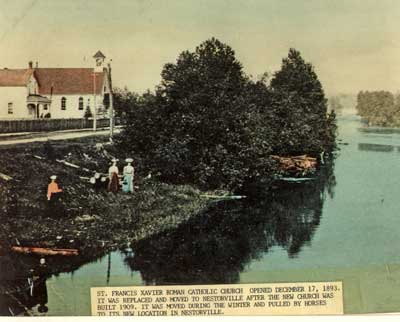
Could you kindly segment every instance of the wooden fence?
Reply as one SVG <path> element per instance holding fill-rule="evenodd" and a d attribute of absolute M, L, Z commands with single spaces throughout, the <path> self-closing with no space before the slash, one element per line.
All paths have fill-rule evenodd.
<path fill-rule="evenodd" d="M 93 119 L 20 119 L 18 120 L 0 120 L 0 133 L 34 132 L 47 131 L 52 131 L 74 129 L 78 129 L 93 128 Z M 110 122 L 109 119 L 97 119 L 97 128 L 109 127 Z M 120 120 L 116 117 L 115 122 L 116 125 L 120 124 Z"/>

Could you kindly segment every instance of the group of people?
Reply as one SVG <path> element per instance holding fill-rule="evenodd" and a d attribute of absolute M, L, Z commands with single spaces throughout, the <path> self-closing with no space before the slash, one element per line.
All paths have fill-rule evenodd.
<path fill-rule="evenodd" d="M 108 191 L 113 192 L 118 192 L 120 183 L 120 178 L 122 178 L 122 191 L 128 193 L 133 193 L 134 189 L 133 181 L 134 177 L 134 167 L 132 166 L 133 160 L 132 158 L 128 158 L 125 160 L 127 164 L 123 169 L 123 174 L 121 177 L 119 174 L 119 170 L 117 165 L 118 159 L 112 159 L 112 164 L 109 168 L 108 173 L 109 174 Z"/>
<path fill-rule="evenodd" d="M 135 171 L 133 165 L 133 158 L 128 158 L 125 160 L 127 164 L 126 164 L 123 169 L 122 175 L 119 174 L 119 170 L 117 164 L 119 159 L 113 159 L 111 165 L 108 170 L 108 177 L 103 176 L 99 173 L 95 173 L 94 177 L 90 178 L 89 180 L 96 190 L 99 190 L 105 188 L 110 192 L 117 193 L 120 189 L 120 185 L 122 185 L 122 191 L 126 193 L 133 193 L 134 189 L 133 183 Z M 50 177 L 51 181 L 48 186 L 47 193 L 47 199 L 50 203 L 55 201 L 63 190 L 59 187 L 56 181 L 57 176 L 53 175 Z"/>

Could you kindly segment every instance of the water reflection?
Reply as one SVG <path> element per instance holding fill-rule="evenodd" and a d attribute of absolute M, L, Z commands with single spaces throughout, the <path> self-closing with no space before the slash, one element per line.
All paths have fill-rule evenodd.
<path fill-rule="evenodd" d="M 0 259 L 0 274 L 1 278 L 0 285 L 0 315 L 13 315 L 29 314 L 31 308 L 36 307 L 39 313 L 45 313 L 49 310 L 46 305 L 48 301 L 47 294 L 46 280 L 49 276 L 46 272 L 46 265 L 41 265 L 35 269 L 31 268 L 26 270 L 22 269 L 15 264 L 20 263 L 20 262 L 9 256 L 2 256 Z"/>
<path fill-rule="evenodd" d="M 391 145 L 378 144 L 364 143 L 359 143 L 358 146 L 358 150 L 363 151 L 382 152 L 393 152 L 395 147 Z"/>
<path fill-rule="evenodd" d="M 17 254 L 0 254 L 0 316 L 35 315 L 41 315 L 46 314 L 49 310 L 47 304 L 48 300 L 46 280 L 53 275 L 57 275 L 62 272 L 72 272 L 78 269 L 84 264 L 96 260 L 101 253 L 92 252 L 94 254 L 77 257 L 67 259 L 58 257 L 48 258 L 46 263 L 40 264 L 40 257 Z"/>
<path fill-rule="evenodd" d="M 382 135 L 389 134 L 400 134 L 400 129 L 398 128 L 391 128 L 379 127 L 381 128 L 373 127 L 361 127 L 363 128 L 358 128 L 358 131 L 364 133 L 370 133 Z"/>
<path fill-rule="evenodd" d="M 282 246 L 287 252 L 289 257 L 295 257 L 299 255 L 303 246 L 311 242 L 314 232 L 320 223 L 323 203 L 327 194 L 333 197 L 336 182 L 333 173 L 333 165 L 329 164 L 322 170 L 320 175 L 315 181 L 299 184 L 282 184 L 276 187 L 266 196 L 260 197 L 259 201 L 228 201 L 217 203 L 205 214 L 193 219 L 176 229 L 139 242 L 133 248 L 133 255 L 127 254 L 125 261 L 132 270 L 139 271 L 146 284 L 192 284 L 235 283 L 239 282 L 240 272 L 244 270 L 247 263 L 267 252 L 273 246 Z"/>
<path fill-rule="evenodd" d="M 267 193 L 252 199 L 220 202 L 214 203 L 206 213 L 199 215 L 177 228 L 141 241 L 132 246 L 131 250 L 124 253 L 124 262 L 131 270 L 139 272 L 144 284 L 192 284 L 235 283 L 240 282 L 240 273 L 246 269 L 246 265 L 251 261 L 265 255 L 274 245 L 286 250 L 289 258 L 300 256 L 304 246 L 312 242 L 313 236 L 320 223 L 323 204 L 327 196 L 333 197 L 336 183 L 332 163 L 326 163 L 315 180 L 301 183 L 278 183 Z M 51 314 L 52 308 L 47 305 L 47 294 L 46 279 L 61 272 L 72 272 L 78 269 L 84 264 L 95 260 L 103 254 L 90 253 L 77 257 L 65 259 L 48 258 L 45 266 L 40 265 L 38 257 L 10 254 L 0 257 L 0 315 L 43 314 Z M 109 253 L 106 258 L 107 269 L 105 279 L 106 284 L 112 284 L 111 257 Z M 104 265 L 99 265 L 98 271 L 104 273 Z M 127 286 L 131 277 L 127 276 Z"/>

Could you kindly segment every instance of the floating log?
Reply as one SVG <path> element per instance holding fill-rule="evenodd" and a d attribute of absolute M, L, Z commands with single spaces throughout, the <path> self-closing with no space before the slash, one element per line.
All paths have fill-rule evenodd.
<path fill-rule="evenodd" d="M 78 254 L 78 250 L 76 249 L 65 249 L 51 248 L 33 247 L 13 246 L 12 245 L 11 250 L 18 253 L 29 254 L 34 254 L 46 256 L 62 255 L 63 256 L 77 256 Z"/>
<path fill-rule="evenodd" d="M 1 178 L 6 181 L 12 180 L 12 177 L 9 176 L 5 174 L 1 173 L 0 174 L 0 178 Z"/>

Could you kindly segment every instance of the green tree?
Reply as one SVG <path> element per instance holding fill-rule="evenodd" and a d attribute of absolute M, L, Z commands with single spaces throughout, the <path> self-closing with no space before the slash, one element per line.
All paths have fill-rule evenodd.
<path fill-rule="evenodd" d="M 398 122 L 398 116 L 399 106 L 395 99 L 394 95 L 387 91 L 371 91 L 373 92 L 365 91 L 360 91 L 357 96 L 357 102 L 356 109 L 358 113 L 369 125 L 384 126 L 395 126 Z"/>
<path fill-rule="evenodd" d="M 299 51 L 290 48 L 288 57 L 283 59 L 281 69 L 275 73 L 270 86 L 273 94 L 272 105 L 276 122 L 273 123 L 278 127 L 277 135 L 274 139 L 275 144 L 274 149 L 277 153 L 291 154 L 306 153 L 316 154 L 325 151 L 329 151 L 333 149 L 335 145 L 335 114 L 327 115 L 327 101 L 321 84 L 311 64 L 304 61 Z"/>
<path fill-rule="evenodd" d="M 166 64 L 161 72 L 162 80 L 154 94 L 149 92 L 128 102 L 126 110 L 126 126 L 117 139 L 118 147 L 127 155 L 133 156 L 138 162 L 140 171 L 150 171 L 159 175 L 162 180 L 178 183 L 193 183 L 205 188 L 224 188 L 234 191 L 248 189 L 256 183 L 262 185 L 272 180 L 275 169 L 270 157 L 272 153 L 276 154 L 319 153 L 323 151 L 329 151 L 334 148 L 336 126 L 334 113 L 327 115 L 326 101 L 322 87 L 311 65 L 304 62 L 299 53 L 292 49 L 288 58 L 284 59 L 282 69 L 276 73 L 271 81 L 266 76 L 257 81 L 252 81 L 245 73 L 232 48 L 213 38 L 199 45 L 193 52 L 185 51 L 180 54 L 175 63 Z"/>
<path fill-rule="evenodd" d="M 130 109 L 134 108 L 137 104 L 137 102 L 139 97 L 136 93 L 129 91 L 126 86 L 123 89 L 119 88 L 115 87 L 117 88 L 113 88 L 113 102 L 115 114 L 115 116 L 123 118 L 125 118 Z"/>
<path fill-rule="evenodd" d="M 264 134 L 269 128 L 259 123 L 264 121 L 258 105 L 267 96 L 264 84 L 251 82 L 246 76 L 232 48 L 213 38 L 199 45 L 194 52 L 186 51 L 180 54 L 176 62 L 165 65 L 162 72 L 162 81 L 155 94 L 144 97 L 139 108 L 128 116 L 127 128 L 121 135 L 120 145 L 142 158 L 155 171 L 161 173 L 163 179 L 178 182 L 193 182 L 208 188 L 227 188 L 233 190 L 241 189 L 246 182 L 258 180 L 271 170 L 269 158 L 270 148 L 269 136 Z"/>

